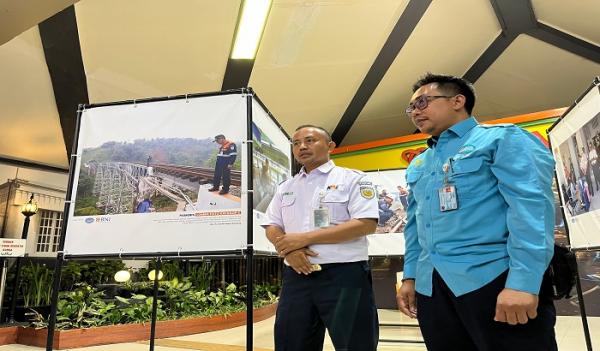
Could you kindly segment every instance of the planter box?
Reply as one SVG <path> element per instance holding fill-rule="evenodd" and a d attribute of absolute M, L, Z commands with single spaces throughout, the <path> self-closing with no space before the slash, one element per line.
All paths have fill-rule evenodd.
<path fill-rule="evenodd" d="M 17 342 L 18 328 L 19 327 L 14 326 L 12 327 L 4 327 L 0 328 L 0 345 L 12 344 Z"/>
<path fill-rule="evenodd" d="M 150 322 L 143 324 L 124 324 L 84 329 L 76 329 L 55 331 L 53 349 L 64 349 L 73 348 L 147 340 L 150 338 Z M 158 321 L 156 327 L 156 338 L 166 338 L 207 332 L 228 329 L 246 324 L 246 312 L 238 312 L 227 316 L 202 317 L 178 320 Z M 25 345 L 45 347 L 47 336 L 47 329 L 39 329 L 19 327 L 16 343 Z M 277 307 L 277 303 L 253 310 L 254 322 L 262 321 L 274 315 Z"/>

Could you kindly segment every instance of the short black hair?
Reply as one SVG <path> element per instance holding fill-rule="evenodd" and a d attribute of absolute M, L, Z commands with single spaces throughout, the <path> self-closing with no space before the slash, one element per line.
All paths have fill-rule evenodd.
<path fill-rule="evenodd" d="M 455 76 L 434 74 L 428 72 L 425 76 L 421 77 L 413 86 L 413 92 L 414 92 L 423 86 L 433 83 L 437 83 L 440 90 L 444 91 L 445 93 L 457 95 L 459 94 L 466 97 L 465 108 L 466 112 L 470 115 L 474 107 L 476 99 L 474 88 L 471 82 Z"/>
<path fill-rule="evenodd" d="M 326 136 L 328 142 L 332 142 L 332 138 L 330 134 L 327 130 L 322 127 L 314 125 L 306 124 L 304 125 L 302 125 L 296 128 L 295 131 L 297 131 L 304 128 L 314 128 L 319 130 L 323 132 Z"/>

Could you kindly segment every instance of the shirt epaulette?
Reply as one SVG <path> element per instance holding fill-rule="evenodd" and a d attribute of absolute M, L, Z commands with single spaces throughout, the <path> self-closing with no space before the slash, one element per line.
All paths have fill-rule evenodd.
<path fill-rule="evenodd" d="M 366 173 L 362 171 L 354 169 L 346 168 L 347 169 L 359 175 L 363 175 L 362 176 L 366 175 Z"/>
<path fill-rule="evenodd" d="M 514 127 L 515 125 L 516 124 L 508 123 L 501 123 L 499 124 L 481 124 L 478 126 L 485 128 L 493 128 L 497 127 L 501 128 Z"/>

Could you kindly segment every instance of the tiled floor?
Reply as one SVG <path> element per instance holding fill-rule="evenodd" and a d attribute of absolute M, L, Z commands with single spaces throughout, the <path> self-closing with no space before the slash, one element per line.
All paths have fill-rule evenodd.
<path fill-rule="evenodd" d="M 155 351 L 177 351 L 190 350 L 213 351 L 245 351 L 245 327 L 238 327 L 232 329 L 208 333 L 158 340 L 156 340 Z M 580 317 L 558 317 L 556 328 L 557 342 L 561 351 L 584 351 L 586 348 L 581 321 Z M 272 329 L 274 318 L 254 324 L 254 351 L 266 351 L 273 350 L 273 342 Z M 417 328 L 404 328 L 400 330 L 395 327 L 381 327 L 380 334 L 381 339 L 395 339 L 416 340 L 421 338 Z M 72 351 L 144 351 L 149 349 L 147 342 L 140 342 L 72 349 Z M 391 343 L 382 342 L 377 350 L 386 351 L 425 351 L 424 345 Z M 415 323 L 401 315 L 398 311 L 379 310 L 380 323 Z M 589 328 L 592 333 L 593 348 L 600 351 L 600 317 L 588 318 Z M 0 346 L 0 351 L 39 351 L 44 349 L 19 345 Z M 329 351 L 335 350 L 327 337 L 324 350 Z"/>

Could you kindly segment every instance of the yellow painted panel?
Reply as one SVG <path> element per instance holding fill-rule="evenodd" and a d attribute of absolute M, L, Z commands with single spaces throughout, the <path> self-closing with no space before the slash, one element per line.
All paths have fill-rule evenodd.
<path fill-rule="evenodd" d="M 353 153 L 342 153 L 332 156 L 336 164 L 340 166 L 367 171 L 368 170 L 379 170 L 399 168 L 406 168 L 411 160 L 426 148 L 426 138 L 420 143 L 415 144 L 414 142 L 408 143 L 398 144 L 388 149 L 384 149 L 365 150 Z M 542 123 L 540 124 L 528 126 L 524 128 L 538 137 L 548 147 L 548 139 L 546 131 L 553 123 Z M 413 144 L 408 146 L 405 144 Z"/>

